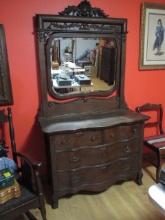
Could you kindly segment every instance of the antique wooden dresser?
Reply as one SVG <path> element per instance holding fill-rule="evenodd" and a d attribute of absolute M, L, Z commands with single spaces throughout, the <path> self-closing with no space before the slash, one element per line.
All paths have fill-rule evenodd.
<path fill-rule="evenodd" d="M 77 6 L 70 6 L 58 15 L 36 15 L 36 27 L 39 56 L 41 91 L 41 101 L 40 110 L 38 117 L 42 131 L 45 137 L 45 147 L 47 151 L 48 170 L 50 170 L 52 193 L 52 207 L 58 207 L 58 199 L 64 196 L 74 194 L 80 192 L 100 192 L 106 189 L 113 184 L 128 180 L 135 180 L 138 184 L 142 184 L 142 167 L 143 125 L 146 118 L 143 116 L 130 110 L 125 102 L 124 96 L 125 48 L 127 29 L 127 19 L 109 18 L 100 8 L 92 8 L 89 2 L 85 0 Z M 108 54 L 114 55 L 113 59 L 107 67 L 103 66 L 102 55 L 103 48 L 107 48 Z M 101 69 L 107 69 L 107 74 L 111 74 L 111 79 L 111 83 L 105 81 L 102 77 Z"/>

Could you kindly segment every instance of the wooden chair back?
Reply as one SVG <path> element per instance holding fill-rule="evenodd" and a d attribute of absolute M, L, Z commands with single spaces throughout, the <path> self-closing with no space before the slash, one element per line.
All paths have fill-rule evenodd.
<path fill-rule="evenodd" d="M 0 110 L 0 143 L 4 143 L 6 146 L 5 142 L 6 132 L 8 132 L 10 140 L 10 146 L 13 159 L 15 162 L 17 166 L 17 171 L 15 174 L 15 176 L 22 190 L 21 191 L 21 196 L 19 197 L 15 200 L 10 200 L 2 205 L 0 205 L 0 219 L 4 220 L 9 219 L 13 219 L 23 213 L 31 219 L 35 219 L 35 218 L 29 210 L 32 209 L 38 208 L 40 209 L 43 220 L 46 220 L 46 212 L 43 192 L 42 188 L 42 184 L 40 179 L 39 170 L 42 164 L 39 162 L 33 162 L 28 158 L 24 155 L 18 152 L 17 153 L 16 146 L 14 128 L 13 124 L 11 108 L 9 106 L 6 110 L 6 107 L 4 110 Z M 9 208 L 8 206 L 9 203 Z"/>
<path fill-rule="evenodd" d="M 161 104 L 156 104 L 146 103 L 146 104 L 136 107 L 136 112 L 147 114 L 148 114 L 148 117 L 151 112 L 155 112 L 156 114 L 156 118 L 155 116 L 153 120 L 150 120 L 150 119 L 145 122 L 144 126 L 148 128 L 152 128 L 152 127 L 156 128 L 156 129 L 158 133 L 158 134 L 162 134 L 164 133 L 162 125 L 163 115 L 163 109 Z"/>

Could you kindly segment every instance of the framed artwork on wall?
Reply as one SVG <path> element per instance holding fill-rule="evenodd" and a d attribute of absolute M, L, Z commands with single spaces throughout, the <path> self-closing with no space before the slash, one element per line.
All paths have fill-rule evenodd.
<path fill-rule="evenodd" d="M 139 69 L 143 70 L 152 69 L 165 69 L 165 4 L 149 3 L 144 3 L 142 4 L 141 13 L 141 30 L 140 35 L 141 33 L 140 40 L 140 50 L 139 65 Z"/>
<path fill-rule="evenodd" d="M 10 76 L 8 60 L 6 44 L 5 34 L 3 25 L 1 23 L 0 25 L 0 106 L 6 105 L 10 105 L 13 104 L 12 90 Z"/>

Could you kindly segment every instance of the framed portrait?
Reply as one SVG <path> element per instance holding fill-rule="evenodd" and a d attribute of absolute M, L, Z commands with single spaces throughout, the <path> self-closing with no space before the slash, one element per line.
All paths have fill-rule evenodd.
<path fill-rule="evenodd" d="M 144 3 L 142 4 L 141 13 L 141 23 L 140 50 L 139 65 L 139 69 L 143 70 L 152 69 L 165 69 L 165 4 L 149 3 Z"/>
<path fill-rule="evenodd" d="M 6 105 L 10 105 L 13 104 L 12 90 L 10 76 L 8 60 L 7 50 L 6 46 L 6 42 L 4 28 L 2 24 L 0 24 L 0 106 Z"/>

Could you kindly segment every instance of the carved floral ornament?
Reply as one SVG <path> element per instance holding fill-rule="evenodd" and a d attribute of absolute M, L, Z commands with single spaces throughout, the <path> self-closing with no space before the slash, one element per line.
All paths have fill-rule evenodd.
<path fill-rule="evenodd" d="M 105 18 L 108 17 L 100 8 L 92 7 L 91 6 L 90 2 L 86 0 L 82 1 L 78 6 L 68 6 L 68 7 L 63 10 L 65 11 L 60 12 L 59 15 L 68 16 L 87 17 L 93 17 L 97 18 L 97 17 L 101 18 Z"/>

